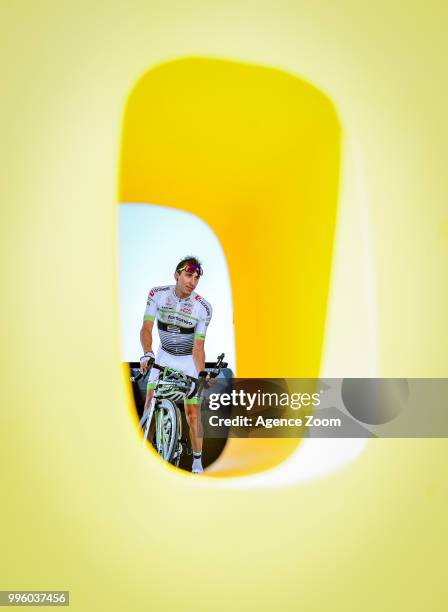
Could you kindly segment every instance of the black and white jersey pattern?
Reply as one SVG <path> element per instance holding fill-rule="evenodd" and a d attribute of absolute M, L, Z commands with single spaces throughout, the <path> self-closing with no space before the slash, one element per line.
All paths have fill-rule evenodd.
<path fill-rule="evenodd" d="M 195 292 L 183 300 L 176 295 L 174 285 L 153 287 L 149 292 L 144 320 L 156 320 L 163 350 L 173 355 L 192 355 L 194 339 L 205 339 L 206 332 L 212 315 L 212 307 L 207 301 Z"/>

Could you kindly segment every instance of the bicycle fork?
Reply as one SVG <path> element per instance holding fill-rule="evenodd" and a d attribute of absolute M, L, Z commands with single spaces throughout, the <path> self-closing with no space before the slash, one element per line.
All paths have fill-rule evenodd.
<path fill-rule="evenodd" d="M 158 410 L 156 414 L 156 442 L 157 452 L 165 458 L 165 434 L 164 429 L 163 410 Z"/>
<path fill-rule="evenodd" d="M 149 414 L 147 420 L 146 418 L 146 422 L 144 430 L 144 438 L 143 436 L 144 441 L 146 441 L 148 437 L 151 423 L 154 411 L 155 403 L 155 399 L 153 396 L 149 409 Z M 142 424 L 143 423 L 145 418 L 145 414 L 143 414 L 142 418 L 140 423 Z"/>

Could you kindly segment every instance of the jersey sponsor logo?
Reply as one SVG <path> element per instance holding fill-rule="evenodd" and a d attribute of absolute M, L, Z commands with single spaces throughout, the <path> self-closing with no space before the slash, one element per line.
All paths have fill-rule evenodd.
<path fill-rule="evenodd" d="M 169 314 L 167 317 L 167 321 L 172 321 L 185 324 L 187 326 L 192 327 L 193 325 L 192 321 L 186 319 L 179 314 Z"/>
<path fill-rule="evenodd" d="M 157 292 L 166 291 L 170 289 L 170 286 L 164 286 L 160 287 L 156 287 L 152 289 L 151 288 L 150 295 L 152 296 Z"/>
<path fill-rule="evenodd" d="M 172 332 L 179 333 L 180 331 L 179 327 L 178 327 L 174 325 L 167 325 L 167 331 Z"/>
<path fill-rule="evenodd" d="M 210 315 L 211 317 L 211 312 L 209 307 L 207 303 L 200 295 L 196 295 L 195 298 L 195 300 L 199 301 L 206 311 L 209 317 Z"/>
<path fill-rule="evenodd" d="M 192 313 L 192 308 L 190 307 L 186 307 L 184 306 L 180 311 L 181 313 L 190 314 Z"/>
<path fill-rule="evenodd" d="M 165 291 L 171 288 L 169 287 L 171 286 L 164 286 L 160 287 L 155 287 L 150 290 L 149 295 L 150 297 L 154 297 L 154 296 L 156 292 Z"/>

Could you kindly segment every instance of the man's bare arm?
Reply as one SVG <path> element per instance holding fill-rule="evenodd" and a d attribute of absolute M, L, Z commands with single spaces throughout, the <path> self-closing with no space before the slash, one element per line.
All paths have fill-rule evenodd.
<path fill-rule="evenodd" d="M 152 352 L 152 332 L 154 321 L 148 320 L 144 320 L 140 333 L 140 337 L 141 343 L 143 349 L 143 353 Z M 143 374 L 147 370 L 148 366 L 148 362 L 146 361 L 141 364 L 140 370 Z"/>
<path fill-rule="evenodd" d="M 148 320 L 144 320 L 140 333 L 140 338 L 142 347 L 144 353 L 148 352 L 152 352 L 152 330 L 154 325 L 154 321 Z"/>
<path fill-rule="evenodd" d="M 198 373 L 205 369 L 205 351 L 204 344 L 205 344 L 204 340 L 198 340 L 198 339 L 194 341 L 193 348 L 193 357 L 194 363 Z"/>

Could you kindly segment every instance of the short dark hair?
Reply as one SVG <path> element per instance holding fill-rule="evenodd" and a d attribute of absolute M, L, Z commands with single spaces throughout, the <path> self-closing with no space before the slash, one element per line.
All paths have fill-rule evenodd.
<path fill-rule="evenodd" d="M 202 264 L 199 259 L 194 256 L 186 256 L 177 264 L 175 272 L 179 272 L 186 264 L 193 264 L 199 266 L 202 270 Z"/>

